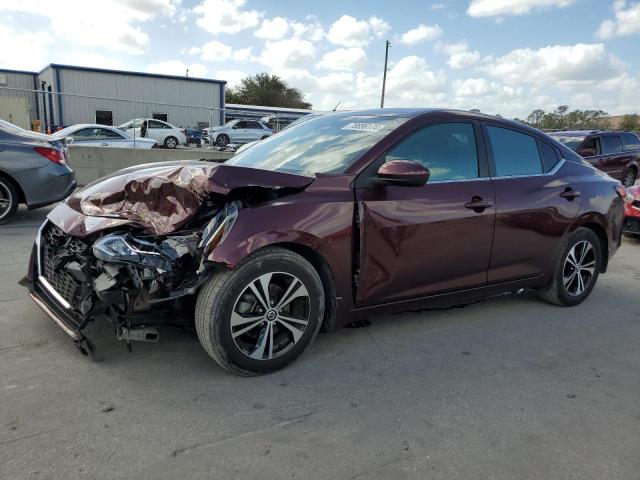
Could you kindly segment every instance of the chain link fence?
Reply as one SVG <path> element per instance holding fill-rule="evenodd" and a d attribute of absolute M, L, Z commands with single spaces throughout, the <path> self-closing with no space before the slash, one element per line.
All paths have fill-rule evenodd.
<path fill-rule="evenodd" d="M 285 126 L 305 114 L 302 113 L 275 113 L 267 109 L 237 106 L 231 108 L 145 101 L 141 101 L 134 98 L 121 98 L 94 96 L 55 91 L 18 88 L 0 86 L 0 118 L 23 128 L 43 133 L 53 133 L 67 126 L 79 124 L 97 124 L 115 126 L 134 138 L 148 136 L 148 131 L 152 128 L 169 128 L 161 122 L 165 122 L 181 130 L 186 137 L 188 146 L 216 148 L 213 138 L 209 138 L 204 130 L 212 126 L 219 126 L 233 119 L 258 120 L 267 124 L 274 132 L 278 132 Z"/>

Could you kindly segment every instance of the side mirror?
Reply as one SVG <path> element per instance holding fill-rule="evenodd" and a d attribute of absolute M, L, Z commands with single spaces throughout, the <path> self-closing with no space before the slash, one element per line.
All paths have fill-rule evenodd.
<path fill-rule="evenodd" d="M 393 160 L 382 165 L 378 171 L 378 177 L 384 182 L 392 185 L 413 186 L 422 186 L 427 182 L 430 176 L 429 170 L 421 164 L 415 161 L 403 160 Z"/>
<path fill-rule="evenodd" d="M 583 149 L 579 149 L 579 150 L 577 153 L 583 157 L 591 157 L 596 155 L 595 149 L 591 148 L 581 148 Z"/>

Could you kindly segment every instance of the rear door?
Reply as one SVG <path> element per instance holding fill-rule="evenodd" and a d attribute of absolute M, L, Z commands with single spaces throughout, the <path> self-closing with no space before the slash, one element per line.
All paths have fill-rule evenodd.
<path fill-rule="evenodd" d="M 155 120 L 148 120 L 148 124 L 147 133 L 146 137 L 155 140 L 160 145 L 164 144 L 165 139 L 170 133 L 170 127 L 162 122 Z"/>
<path fill-rule="evenodd" d="M 518 129 L 506 128 L 502 125 L 486 123 L 483 128 L 487 142 L 489 162 L 496 199 L 496 221 L 492 255 L 488 273 L 488 283 L 493 284 L 540 276 L 546 271 L 565 233 L 577 215 L 581 204 L 580 193 L 563 174 L 564 161 L 555 147 L 543 139 Z"/>
<path fill-rule="evenodd" d="M 355 184 L 360 223 L 360 270 L 356 301 L 360 307 L 422 297 L 450 291 L 486 285 L 493 233 L 495 212 L 493 187 L 489 178 L 480 129 L 473 121 L 459 120 L 453 122 L 430 122 L 407 136 L 369 166 Z M 421 163 L 430 169 L 431 177 L 424 186 L 401 186 L 376 184 L 376 173 L 380 165 L 391 160 L 413 160 Z"/>
<path fill-rule="evenodd" d="M 260 123 L 256 121 L 247 121 L 247 135 L 245 141 L 249 142 L 253 141 L 260 140 L 265 133 Z"/>

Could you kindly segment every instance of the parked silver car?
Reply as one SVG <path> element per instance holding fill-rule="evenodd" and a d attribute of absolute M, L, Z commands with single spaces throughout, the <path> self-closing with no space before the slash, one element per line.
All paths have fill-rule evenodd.
<path fill-rule="evenodd" d="M 76 183 L 73 171 L 67 164 L 67 151 L 64 140 L 52 136 L 26 130 L 0 119 L 0 224 L 5 223 L 16 211 L 20 203 L 26 204 L 29 209 L 41 207 L 64 199 L 75 189 Z"/>
<path fill-rule="evenodd" d="M 205 140 L 210 138 L 212 142 L 223 148 L 230 143 L 236 143 L 243 144 L 263 139 L 268 137 L 273 134 L 273 130 L 260 121 L 252 120 L 233 120 L 228 122 L 223 126 L 207 128 L 204 129 Z"/>
<path fill-rule="evenodd" d="M 65 139 L 67 145 L 71 144 L 81 146 L 101 147 L 124 148 L 151 149 L 158 146 L 157 141 L 151 138 L 133 137 L 126 133 L 115 127 L 96 124 L 77 124 L 65 128 L 52 135 L 57 138 Z"/>

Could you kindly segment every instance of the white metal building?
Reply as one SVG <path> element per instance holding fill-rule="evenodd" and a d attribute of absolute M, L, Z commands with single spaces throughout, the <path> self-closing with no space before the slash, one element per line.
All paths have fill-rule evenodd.
<path fill-rule="evenodd" d="M 38 99 L 35 93 L 21 90 L 33 90 L 37 89 L 36 78 L 33 72 L 14 70 L 0 70 L 0 118 L 4 119 L 21 127 L 27 129 L 31 128 L 31 122 L 38 117 Z"/>
<path fill-rule="evenodd" d="M 10 78 L 12 85 L 19 83 L 25 88 L 40 90 L 37 95 L 33 94 L 29 100 L 30 120 L 40 119 L 45 129 L 50 126 L 54 130 L 59 126 L 80 123 L 97 123 L 118 125 L 134 118 L 157 118 L 181 127 L 202 127 L 224 123 L 223 108 L 226 81 L 218 80 L 82 67 L 56 64 L 50 64 L 39 72 L 18 72 L 0 69 L 0 81 L 5 74 L 8 85 Z M 0 84 L 0 95 L 17 95 L 9 90 L 3 90 Z M 0 117 L 5 118 L 2 114 L 2 100 L 0 97 Z"/>

